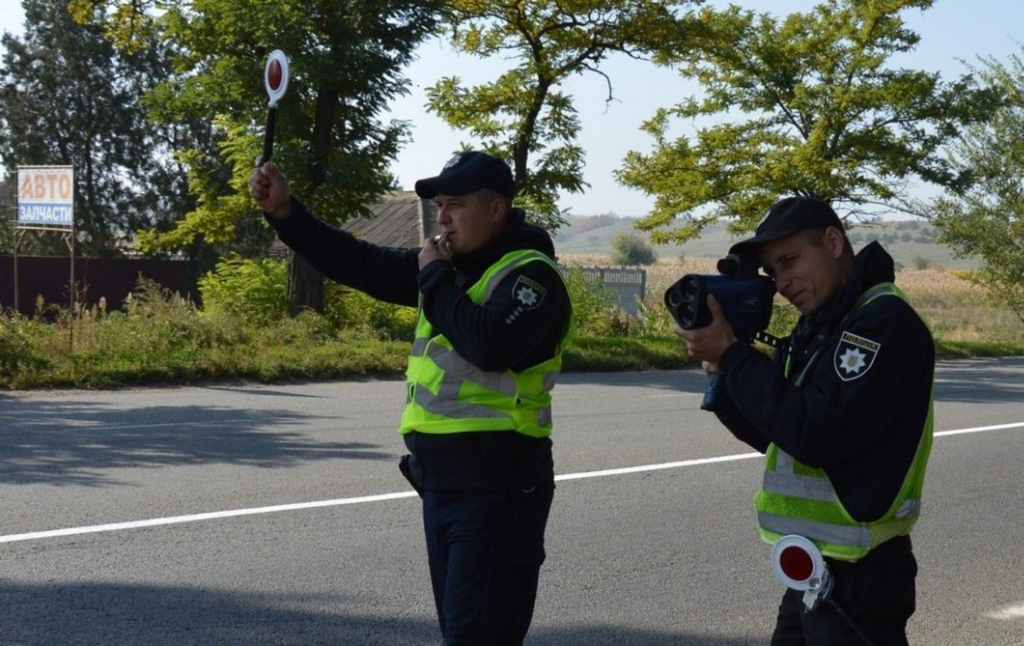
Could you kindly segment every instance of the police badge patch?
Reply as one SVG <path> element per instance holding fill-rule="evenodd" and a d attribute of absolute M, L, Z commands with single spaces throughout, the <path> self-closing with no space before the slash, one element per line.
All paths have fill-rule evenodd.
<path fill-rule="evenodd" d="M 882 345 L 866 338 L 847 332 L 843 332 L 834 357 L 834 366 L 839 377 L 844 381 L 850 381 L 862 377 L 871 367 Z"/>
<path fill-rule="evenodd" d="M 547 288 L 533 280 L 525 276 L 519 276 L 512 289 L 513 298 L 523 310 L 530 310 L 539 307 L 543 300 L 547 292 Z"/>

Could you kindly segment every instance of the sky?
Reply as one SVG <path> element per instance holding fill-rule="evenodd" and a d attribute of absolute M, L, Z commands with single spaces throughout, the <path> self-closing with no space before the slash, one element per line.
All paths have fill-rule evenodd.
<path fill-rule="evenodd" d="M 655 198 L 619 184 L 613 174 L 629 151 L 651 152 L 653 140 L 639 129 L 642 123 L 653 115 L 657 108 L 671 106 L 698 92 L 698 86 L 679 77 L 676 72 L 618 55 L 601 66 L 611 80 L 615 101 L 606 104 L 607 88 L 604 78 L 594 74 L 572 78 L 562 90 L 572 96 L 581 121 L 579 143 L 587 153 L 583 180 L 590 185 L 583 193 L 563 196 L 558 205 L 574 215 L 616 214 L 622 216 L 643 216 L 651 210 Z M 941 73 L 945 81 L 955 79 L 966 71 L 965 63 L 977 64 L 979 56 L 1004 61 L 1021 51 L 1020 40 L 1024 40 L 1024 3 L 1019 0 L 937 0 L 929 11 L 909 10 L 904 15 L 907 26 L 922 37 L 917 49 L 894 60 L 897 65 Z M 436 175 L 455 150 L 463 144 L 479 145 L 467 132 L 455 131 L 426 110 L 426 89 L 443 76 L 460 76 L 467 85 L 485 82 L 511 66 L 498 61 L 483 61 L 452 52 L 449 46 L 435 39 L 424 43 L 406 73 L 412 83 L 411 93 L 395 102 L 388 117 L 409 121 L 412 139 L 399 154 L 391 168 L 401 187 L 410 190 L 417 179 Z M 760 12 L 771 12 L 778 16 L 811 10 L 820 0 L 733 0 L 732 4 Z M 23 18 L 20 0 L 0 0 L 0 30 L 21 35 Z M 689 123 L 676 123 L 671 131 L 675 135 L 688 134 Z M 729 2 L 709 0 L 711 6 L 725 7 Z"/>

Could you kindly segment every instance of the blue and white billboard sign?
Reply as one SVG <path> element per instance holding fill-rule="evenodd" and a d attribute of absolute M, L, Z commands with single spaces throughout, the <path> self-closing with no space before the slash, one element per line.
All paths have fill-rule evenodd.
<path fill-rule="evenodd" d="M 73 227 L 74 188 L 73 167 L 67 166 L 18 167 L 18 206 L 17 225 L 59 227 Z"/>

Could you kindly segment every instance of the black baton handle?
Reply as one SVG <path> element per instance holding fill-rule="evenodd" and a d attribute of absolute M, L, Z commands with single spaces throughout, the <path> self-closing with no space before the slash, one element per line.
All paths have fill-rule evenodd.
<path fill-rule="evenodd" d="M 267 162 L 271 161 L 273 152 L 273 142 L 276 123 L 277 110 L 276 107 L 269 107 L 267 119 L 262 156 L 261 156 L 259 164 L 261 166 Z"/>

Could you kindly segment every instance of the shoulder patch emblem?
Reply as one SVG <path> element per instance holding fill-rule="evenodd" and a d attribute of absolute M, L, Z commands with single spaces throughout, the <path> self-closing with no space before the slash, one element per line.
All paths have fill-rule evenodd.
<path fill-rule="evenodd" d="M 861 377 L 870 369 L 881 347 L 881 344 L 866 338 L 847 332 L 843 332 L 834 355 L 834 365 L 838 376 L 844 381 L 851 381 Z"/>
<path fill-rule="evenodd" d="M 513 300 L 524 310 L 530 310 L 539 307 L 547 293 L 547 288 L 535 281 L 525 276 L 519 276 L 512 289 Z"/>

